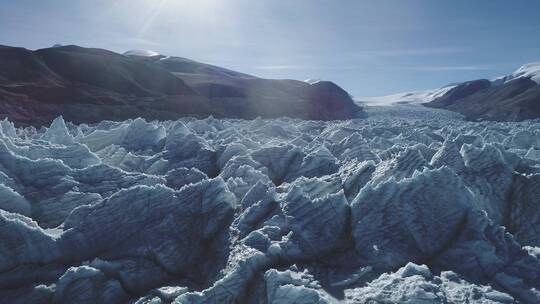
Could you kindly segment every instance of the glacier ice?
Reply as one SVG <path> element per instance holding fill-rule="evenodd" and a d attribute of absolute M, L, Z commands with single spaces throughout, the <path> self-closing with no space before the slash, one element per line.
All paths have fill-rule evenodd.
<path fill-rule="evenodd" d="M 442 271 L 439 276 L 434 276 L 430 269 L 424 265 L 418 265 L 410 262 L 393 273 L 386 273 L 375 279 L 364 286 L 354 289 L 346 290 L 346 301 L 352 303 L 465 303 L 477 303 L 492 304 L 515 303 L 515 299 L 510 294 L 495 290 L 491 286 L 471 284 L 455 273 L 451 271 Z"/>
<path fill-rule="evenodd" d="M 17 128 L 7 120 L 0 121 L 0 300 L 7 303 L 460 303 L 540 303 L 540 124 L 540 120 L 515 123 L 466 122 L 458 114 L 416 106 L 403 105 L 390 107 L 368 107 L 368 119 L 322 122 L 286 118 L 245 120 L 184 118 L 177 121 L 146 121 L 142 119 L 75 125 L 58 118 L 47 128 Z"/>
<path fill-rule="evenodd" d="M 470 209 L 474 206 L 473 196 L 454 172 L 447 167 L 433 170 L 416 171 L 411 177 L 398 181 L 391 176 L 387 181 L 376 184 L 368 183 L 359 193 L 351 203 L 352 218 L 351 223 L 352 233 L 356 250 L 369 264 L 384 269 L 394 269 L 410 261 L 416 262 L 433 259 L 450 244 L 458 231 Z"/>

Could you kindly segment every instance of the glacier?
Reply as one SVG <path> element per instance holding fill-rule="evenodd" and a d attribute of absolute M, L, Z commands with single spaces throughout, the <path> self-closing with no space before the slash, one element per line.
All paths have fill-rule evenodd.
<path fill-rule="evenodd" d="M 0 122 L 0 298 L 2 303 L 440 303 L 540 303 L 540 119 L 517 122 L 466 122 L 459 114 L 412 105 L 367 106 L 368 118 L 342 121 L 308 121 L 288 118 L 243 120 L 183 118 L 177 121 L 146 121 L 140 118 L 126 121 L 75 125 L 58 116 L 48 128 L 18 128 L 7 119 Z"/>

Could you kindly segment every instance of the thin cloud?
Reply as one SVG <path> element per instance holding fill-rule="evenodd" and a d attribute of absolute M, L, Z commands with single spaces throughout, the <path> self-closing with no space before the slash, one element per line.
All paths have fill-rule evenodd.
<path fill-rule="evenodd" d="M 356 69 L 356 67 L 352 66 L 328 66 L 306 65 L 263 65 L 261 66 L 254 66 L 250 67 L 253 69 L 260 70 L 347 70 Z"/>
<path fill-rule="evenodd" d="M 313 69 L 313 67 L 312 66 L 294 65 L 265 65 L 261 66 L 257 66 L 251 67 L 255 69 L 266 70 L 298 70 L 309 69 Z"/>
<path fill-rule="evenodd" d="M 474 51 L 474 49 L 465 47 L 442 47 L 438 48 L 424 48 L 402 49 L 373 50 L 367 50 L 359 51 L 355 54 L 362 56 L 367 56 L 371 57 L 375 56 L 384 57 L 390 57 L 413 56 L 438 55 L 451 54 L 465 53 Z"/>
<path fill-rule="evenodd" d="M 448 65 L 444 66 L 419 66 L 407 67 L 403 67 L 403 69 L 418 71 L 438 72 L 451 71 L 486 71 L 495 69 L 496 68 L 492 65 Z"/>
<path fill-rule="evenodd" d="M 485 71 L 494 70 L 496 67 L 493 65 L 443 65 L 439 66 L 433 65 L 426 66 L 394 66 L 390 69 L 396 69 L 416 71 L 436 72 L 453 71 Z M 258 66 L 252 66 L 251 69 L 262 70 L 350 70 L 361 69 L 361 67 L 354 65 L 347 66 L 339 65 L 332 66 L 330 65 L 321 66 L 315 65 L 262 65 Z"/>

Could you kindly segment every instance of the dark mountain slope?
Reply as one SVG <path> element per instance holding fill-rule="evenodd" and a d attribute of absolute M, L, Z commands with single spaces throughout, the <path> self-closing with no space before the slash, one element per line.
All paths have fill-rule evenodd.
<path fill-rule="evenodd" d="M 211 115 L 218 117 L 244 118 L 289 116 L 306 119 L 345 119 L 354 117 L 361 111 L 343 89 L 330 82 L 323 82 L 312 85 L 303 82 L 290 80 L 267 80 L 182 58 L 158 56 L 150 57 L 121 55 L 107 50 L 67 46 L 50 48 L 34 51 L 0 45 L 0 116 L 7 117 L 21 125 L 45 125 L 60 114 L 68 121 L 89 123 L 105 120 L 121 120 L 138 117 L 149 119 L 175 119 L 182 116 L 205 117 Z"/>
<path fill-rule="evenodd" d="M 532 76 L 521 76 L 517 77 L 506 77 L 496 81 L 482 80 L 477 80 L 463 83 L 458 85 L 442 96 L 424 105 L 431 107 L 442 108 L 461 113 L 469 119 L 474 120 L 515 121 L 520 121 L 528 119 L 540 118 L 540 85 L 536 82 L 532 80 Z"/>

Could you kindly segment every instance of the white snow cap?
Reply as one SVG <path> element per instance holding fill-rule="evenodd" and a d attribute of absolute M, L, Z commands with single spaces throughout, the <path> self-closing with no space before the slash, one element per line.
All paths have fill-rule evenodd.
<path fill-rule="evenodd" d="M 529 63 L 522 66 L 513 73 L 509 75 L 505 76 L 498 77 L 492 80 L 491 80 L 493 84 L 498 85 L 511 81 L 518 78 L 525 77 L 530 77 L 532 81 L 537 82 L 535 83 L 540 84 L 540 62 L 532 62 L 534 63 Z"/>
<path fill-rule="evenodd" d="M 306 79 L 304 82 L 311 84 L 314 84 L 322 81 L 322 80 L 318 78 L 313 78 L 315 79 L 309 78 L 311 79 Z"/>
<path fill-rule="evenodd" d="M 150 50 L 130 50 L 126 52 L 125 51 L 124 55 L 129 56 L 137 56 L 148 57 L 152 57 L 160 55 L 160 54 L 154 51 Z"/>
<path fill-rule="evenodd" d="M 529 63 L 522 66 L 512 74 L 513 78 L 525 77 L 529 77 L 538 84 L 540 84 L 540 62 L 532 62 L 534 63 Z"/>

